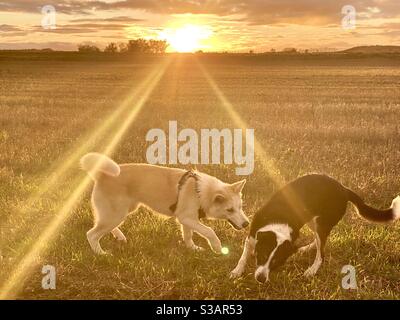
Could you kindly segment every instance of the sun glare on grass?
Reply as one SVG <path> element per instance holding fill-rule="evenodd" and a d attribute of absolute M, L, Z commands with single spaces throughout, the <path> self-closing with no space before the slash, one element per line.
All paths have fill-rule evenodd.
<path fill-rule="evenodd" d="M 212 36 L 212 31 L 209 26 L 191 25 L 186 25 L 181 27 L 175 28 L 166 29 L 160 33 L 159 37 L 167 41 L 170 44 L 169 51 L 184 52 L 194 52 L 206 48 L 206 47 L 203 41 L 208 39 Z"/>

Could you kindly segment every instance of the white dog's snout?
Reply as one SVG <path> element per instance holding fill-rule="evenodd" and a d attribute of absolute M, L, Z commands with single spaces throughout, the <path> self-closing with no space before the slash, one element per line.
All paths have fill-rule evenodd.
<path fill-rule="evenodd" d="M 244 228 L 248 226 L 250 224 L 249 219 L 243 214 L 245 213 L 236 213 L 236 214 L 228 218 L 228 220 L 234 228 L 239 230 Z"/>
<path fill-rule="evenodd" d="M 242 212 L 240 214 L 240 218 L 241 222 L 240 224 L 243 228 L 247 227 L 250 223 L 250 222 L 246 215 Z"/>

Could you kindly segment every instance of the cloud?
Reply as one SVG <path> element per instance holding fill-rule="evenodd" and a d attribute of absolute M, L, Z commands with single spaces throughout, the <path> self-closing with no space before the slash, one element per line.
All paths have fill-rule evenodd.
<path fill-rule="evenodd" d="M 74 19 L 69 21 L 72 22 L 96 22 L 100 23 L 105 22 L 103 23 L 112 22 L 131 23 L 138 22 L 142 22 L 146 20 L 144 19 L 139 19 L 126 16 L 115 16 L 117 17 L 105 18 L 88 18 Z"/>
<path fill-rule="evenodd" d="M 4 25 L 0 25 L 0 37 L 7 37 L 24 36 L 28 34 L 36 33 L 59 34 L 77 34 L 96 33 L 104 31 L 112 31 L 114 32 L 123 30 L 131 25 L 127 24 L 119 23 L 108 24 L 90 23 L 81 23 L 79 24 L 62 25 L 58 24 L 55 29 L 45 29 L 39 25 L 28 27 L 21 28 L 16 26 L 3 24 Z"/>
<path fill-rule="evenodd" d="M 152 37 L 158 35 L 160 28 L 168 27 L 168 23 L 177 21 L 185 23 L 192 21 L 206 24 L 213 28 L 216 49 L 240 50 L 244 48 L 262 47 L 262 48 L 300 45 L 319 46 L 322 42 L 324 46 L 345 36 L 347 41 L 352 44 L 367 42 L 394 41 L 398 39 L 400 9 L 399 0 L 226 0 L 86 0 L 58 0 L 53 3 L 57 12 L 65 14 L 57 18 L 57 28 L 53 30 L 45 30 L 41 27 L 28 25 L 39 24 L 42 6 L 50 2 L 44 0 L 0 0 L 0 12 L 8 12 L 9 19 L 2 22 L 7 24 L 0 25 L 0 36 L 3 41 L 16 42 L 17 36 L 25 36 L 27 41 L 69 40 L 75 42 L 81 38 L 117 38 Z M 353 5 L 357 11 L 357 33 L 341 33 L 342 7 L 349 4 Z M 19 15 L 18 21 L 23 21 L 20 26 L 14 26 L 14 15 Z M 31 17 L 24 21 L 24 13 L 36 13 Z M 319 36 L 325 36 L 320 41 Z"/>
<path fill-rule="evenodd" d="M 283 23 L 314 25 L 324 25 L 332 23 L 339 24 L 343 16 L 341 12 L 342 7 L 349 4 L 349 0 L 278 0 L 190 0 L 118 0 L 113 2 L 102 0 L 85 1 L 79 0 L 59 0 L 55 6 L 58 12 L 70 14 L 94 14 L 99 11 L 136 9 L 159 14 L 211 14 L 219 16 L 240 15 L 243 22 L 253 25 L 263 25 Z M 373 18 L 394 17 L 400 14 L 400 7 L 397 0 L 352 0 L 351 3 L 356 9 L 360 18 Z M 44 1 L 38 0 L 11 0 L 7 2 L 0 2 L 0 11 L 39 12 Z"/>
<path fill-rule="evenodd" d="M 6 32 L 14 32 L 21 31 L 21 29 L 19 27 L 5 24 L 1 24 L 3 25 L 0 25 L 0 31 L 1 33 Z"/>
<path fill-rule="evenodd" d="M 400 22 L 393 22 L 391 23 L 385 23 L 379 26 L 379 27 L 387 29 L 400 29 Z"/>
<path fill-rule="evenodd" d="M 90 14 L 90 11 L 97 7 L 103 7 L 107 5 L 107 3 L 103 1 L 89 1 L 85 0 L 81 1 L 73 0 L 59 0 L 54 6 L 57 12 L 61 13 L 70 14 Z M 11 0 L 7 1 L 0 1 L 0 12 L 17 12 L 32 13 L 36 13 L 41 14 L 41 7 L 50 4 L 42 0 Z"/>
<path fill-rule="evenodd" d="M 0 36 L 1 38 L 12 37 L 16 37 L 25 36 L 29 33 L 17 26 L 5 24 L 1 24 L 3 25 L 0 25 Z"/>
<path fill-rule="evenodd" d="M 62 34 L 73 34 L 94 33 L 104 31 L 116 31 L 125 29 L 129 25 L 123 24 L 109 24 L 87 23 L 81 23 L 83 24 L 63 25 L 57 25 L 56 29 L 45 29 L 40 26 L 35 26 L 29 29 L 30 32 L 59 33 Z"/>
<path fill-rule="evenodd" d="M 32 42 L 11 42 L 9 43 L 0 43 L 0 50 L 11 50 L 34 49 L 41 49 L 52 48 L 53 50 L 64 51 L 76 51 L 77 47 L 77 45 L 73 43 L 65 42 L 46 42 L 42 43 Z"/>

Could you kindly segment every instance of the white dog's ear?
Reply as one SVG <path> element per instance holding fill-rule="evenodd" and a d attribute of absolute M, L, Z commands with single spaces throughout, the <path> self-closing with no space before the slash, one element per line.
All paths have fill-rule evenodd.
<path fill-rule="evenodd" d="M 246 183 L 246 179 L 245 179 L 243 180 L 242 180 L 231 185 L 232 188 L 234 192 L 239 193 L 242 191 Z"/>
<path fill-rule="evenodd" d="M 217 194 L 217 196 L 216 194 L 213 201 L 216 203 L 222 203 L 226 200 L 225 196 L 221 194 Z"/>

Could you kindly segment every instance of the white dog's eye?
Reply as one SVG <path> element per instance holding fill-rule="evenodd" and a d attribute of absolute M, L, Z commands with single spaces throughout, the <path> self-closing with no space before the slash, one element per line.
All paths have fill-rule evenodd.
<path fill-rule="evenodd" d="M 234 212 L 234 208 L 230 208 L 226 210 L 230 213 L 233 213 Z"/>

